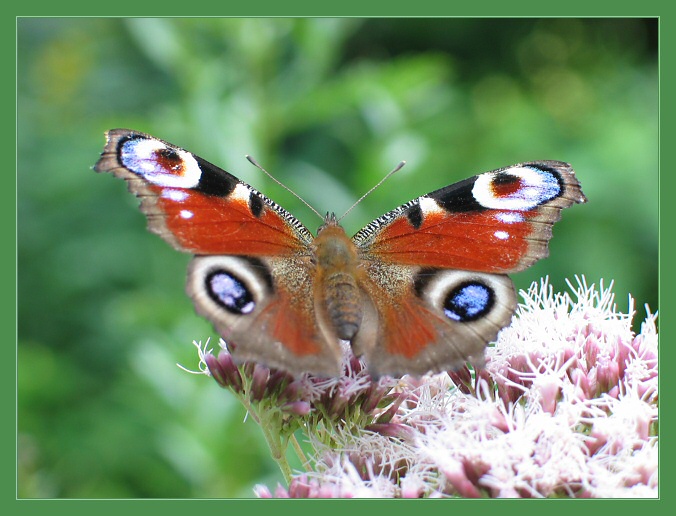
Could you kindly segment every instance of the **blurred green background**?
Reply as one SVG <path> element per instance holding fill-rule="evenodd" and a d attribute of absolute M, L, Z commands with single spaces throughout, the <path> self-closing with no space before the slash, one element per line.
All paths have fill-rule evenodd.
<path fill-rule="evenodd" d="M 349 234 L 404 201 L 474 174 L 525 160 L 550 159 L 572 162 L 590 202 L 567 210 L 554 232 L 550 258 L 513 278 L 520 289 L 549 274 L 556 289 L 565 289 L 564 278 L 584 273 L 589 282 L 614 280 L 618 307 L 626 311 L 629 292 L 637 299 L 638 323 L 644 317 L 643 302 L 657 310 L 658 188 L 658 90 L 657 23 L 654 19 L 52 19 L 18 19 L 18 173 L 19 497 L 250 497 L 255 482 L 273 486 L 281 479 L 257 428 L 234 399 L 207 377 L 189 375 L 175 365 L 197 368 L 197 353 L 190 342 L 216 336 L 211 327 L 196 316 L 183 288 L 188 259 L 145 230 L 145 220 L 123 182 L 90 170 L 102 148 L 106 128 L 125 127 L 145 131 L 194 152 L 240 177 L 293 212 L 314 232 L 320 220 L 243 159 L 248 153 L 319 210 L 341 213 L 402 159 L 408 165 L 358 206 L 344 222 Z"/>

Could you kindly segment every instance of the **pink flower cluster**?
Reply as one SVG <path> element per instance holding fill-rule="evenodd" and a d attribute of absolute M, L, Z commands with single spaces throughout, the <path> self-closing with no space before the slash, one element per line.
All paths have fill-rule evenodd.
<path fill-rule="evenodd" d="M 649 313 L 637 336 L 632 331 L 633 305 L 631 299 L 628 313 L 617 312 L 611 288 L 588 286 L 582 278 L 569 294 L 555 293 L 546 280 L 521 293 L 523 300 L 512 322 L 487 351 L 485 368 L 477 371 L 466 367 L 457 371 L 419 378 L 383 379 L 373 384 L 362 363 L 346 350 L 344 377 L 325 380 L 306 375 L 296 379 L 251 363 L 236 367 L 227 351 L 202 357 L 215 379 L 249 401 L 265 405 L 264 410 L 282 410 L 297 423 L 293 428 L 304 428 L 313 452 L 311 470 L 292 476 L 287 487 L 278 486 L 273 492 L 263 485 L 255 488 L 258 497 L 326 498 L 331 497 L 657 497 L 657 461 L 658 373 L 656 316 Z"/>
<path fill-rule="evenodd" d="M 376 382 L 372 381 L 363 363 L 351 354 L 346 346 L 343 367 L 343 375 L 335 378 L 325 378 L 307 374 L 295 378 L 285 372 L 248 362 L 240 366 L 235 364 L 225 344 L 221 341 L 223 349 L 215 356 L 210 353 L 204 353 L 202 358 L 210 373 L 220 385 L 231 390 L 246 401 L 247 408 L 257 404 L 264 404 L 264 410 L 280 410 L 286 413 L 287 420 L 298 416 L 297 423 L 316 425 L 325 420 L 333 422 L 349 420 L 366 428 L 385 433 L 393 431 L 388 424 L 399 405 L 400 394 L 392 390 L 398 381 L 385 376 Z"/>

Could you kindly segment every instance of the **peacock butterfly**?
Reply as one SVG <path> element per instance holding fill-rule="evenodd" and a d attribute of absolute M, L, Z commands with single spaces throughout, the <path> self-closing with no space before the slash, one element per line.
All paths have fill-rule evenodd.
<path fill-rule="evenodd" d="M 521 271 L 548 254 L 548 240 L 563 208 L 587 201 L 569 164 L 557 161 L 527 162 L 481 174 L 414 199 L 372 221 L 350 239 L 333 214 L 327 214 L 315 237 L 302 223 L 276 203 L 227 172 L 193 154 L 150 135 L 124 129 L 107 131 L 107 143 L 94 170 L 111 173 L 128 181 L 130 191 L 139 197 L 150 228 L 177 249 L 194 255 L 188 269 L 187 290 L 198 313 L 209 319 L 231 348 L 236 361 L 252 360 L 296 374 L 307 372 L 333 377 L 341 374 L 342 341 L 349 341 L 356 356 L 363 356 L 372 375 L 422 374 L 458 368 L 468 361 L 481 366 L 485 346 L 510 321 L 516 306 L 516 294 L 508 273 Z"/>

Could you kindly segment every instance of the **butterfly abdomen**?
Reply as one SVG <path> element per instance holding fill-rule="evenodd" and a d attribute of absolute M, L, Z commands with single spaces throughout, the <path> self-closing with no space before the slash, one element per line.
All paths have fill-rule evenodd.
<path fill-rule="evenodd" d="M 325 278 L 324 285 L 324 297 L 327 315 L 336 334 L 340 339 L 351 340 L 360 328 L 363 315 L 363 310 L 360 293 L 353 275 L 343 272 L 336 272 Z"/>
<path fill-rule="evenodd" d="M 320 305 L 321 315 L 326 319 L 335 335 L 342 340 L 351 340 L 359 330 L 363 316 L 363 309 L 360 291 L 356 281 L 359 261 L 356 247 L 345 233 L 344 229 L 333 220 L 327 220 L 326 224 L 321 228 L 314 243 L 315 259 L 317 270 L 315 289 Z"/>

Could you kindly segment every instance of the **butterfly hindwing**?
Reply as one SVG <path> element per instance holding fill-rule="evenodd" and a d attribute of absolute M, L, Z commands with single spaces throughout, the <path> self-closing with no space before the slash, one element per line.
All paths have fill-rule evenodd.
<path fill-rule="evenodd" d="M 343 350 L 337 339 L 326 338 L 317 325 L 313 304 L 313 289 L 310 264 L 303 257 L 291 258 L 259 258 L 232 256 L 197 256 L 191 261 L 188 271 L 187 291 L 194 302 L 198 313 L 211 321 L 219 333 L 229 345 L 232 355 L 239 361 L 251 360 L 298 374 L 308 371 L 327 376 L 339 376 Z"/>
<path fill-rule="evenodd" d="M 372 313 L 363 320 L 362 327 L 353 344 L 364 356 L 372 375 L 389 374 L 393 375 L 410 374 L 421 375 L 426 373 L 457 369 L 469 361 L 477 366 L 483 365 L 483 353 L 487 343 L 494 340 L 499 330 L 508 324 L 516 306 L 516 296 L 511 280 L 505 275 L 400 265 L 395 265 L 372 262 L 369 267 L 380 271 L 368 275 L 362 286 L 368 294 Z"/>

